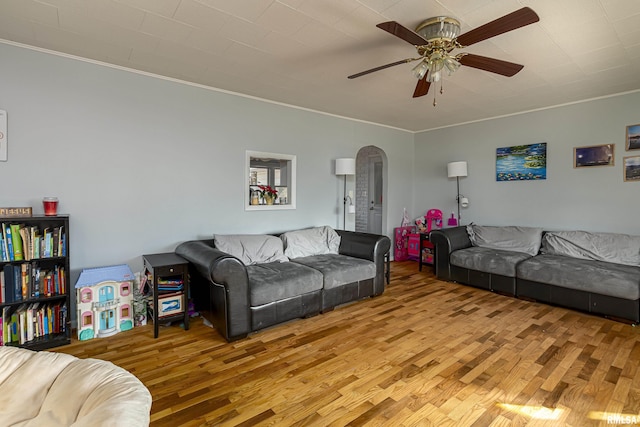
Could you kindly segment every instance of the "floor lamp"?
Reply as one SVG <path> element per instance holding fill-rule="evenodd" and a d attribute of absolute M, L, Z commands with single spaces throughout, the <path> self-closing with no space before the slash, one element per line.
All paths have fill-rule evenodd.
<path fill-rule="evenodd" d="M 346 206 L 347 200 L 346 185 L 346 181 L 347 175 L 355 175 L 356 163 L 355 159 L 351 158 L 337 158 L 335 165 L 335 175 L 343 175 L 344 180 L 343 199 L 343 228 L 346 229 Z"/>
<path fill-rule="evenodd" d="M 465 161 L 449 162 L 447 166 L 448 177 L 451 178 L 455 177 L 457 184 L 457 195 L 456 195 L 458 214 L 457 218 L 458 220 L 458 225 L 460 225 L 461 214 L 460 213 L 460 209 L 461 203 L 464 207 L 468 206 L 468 199 L 462 197 L 460 193 L 459 180 L 460 177 L 467 177 L 467 162 Z"/>

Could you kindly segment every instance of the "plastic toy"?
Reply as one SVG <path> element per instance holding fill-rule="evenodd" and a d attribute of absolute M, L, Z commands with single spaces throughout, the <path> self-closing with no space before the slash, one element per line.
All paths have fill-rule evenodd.
<path fill-rule="evenodd" d="M 101 338 L 113 335 L 119 332 L 132 329 L 134 324 L 133 307 L 134 285 L 134 275 L 127 264 L 108 267 L 102 267 L 82 270 L 79 278 L 75 286 L 77 297 L 78 340 L 89 340 L 95 337 Z"/>

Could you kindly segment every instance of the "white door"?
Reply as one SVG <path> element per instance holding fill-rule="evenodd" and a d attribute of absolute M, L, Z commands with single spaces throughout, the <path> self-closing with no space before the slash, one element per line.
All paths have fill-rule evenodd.
<path fill-rule="evenodd" d="M 382 219 L 383 197 L 383 164 L 381 156 L 375 156 L 373 157 L 369 157 L 369 180 L 367 193 L 369 197 L 369 209 L 367 230 L 369 233 L 382 234 Z"/>

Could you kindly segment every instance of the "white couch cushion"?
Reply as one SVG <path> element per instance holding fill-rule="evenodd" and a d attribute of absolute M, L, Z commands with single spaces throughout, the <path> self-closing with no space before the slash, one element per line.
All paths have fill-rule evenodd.
<path fill-rule="evenodd" d="M 267 235 L 214 235 L 214 241 L 215 247 L 222 251 L 239 258 L 245 265 L 250 265 L 273 262 L 285 262 L 289 259 L 284 255 L 282 240 L 275 236 Z"/>
<path fill-rule="evenodd" d="M 285 247 L 284 254 L 290 258 L 295 258 L 325 254 L 338 254 L 341 238 L 330 226 L 322 226 L 282 233 L 281 238 Z"/>

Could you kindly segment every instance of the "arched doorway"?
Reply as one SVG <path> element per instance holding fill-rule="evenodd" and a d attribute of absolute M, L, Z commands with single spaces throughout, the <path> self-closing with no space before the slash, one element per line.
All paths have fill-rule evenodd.
<path fill-rule="evenodd" d="M 383 150 L 374 146 L 366 146 L 359 150 L 356 159 L 356 208 L 355 229 L 356 231 L 373 233 L 378 234 L 385 234 L 386 226 L 387 196 L 387 157 Z"/>

